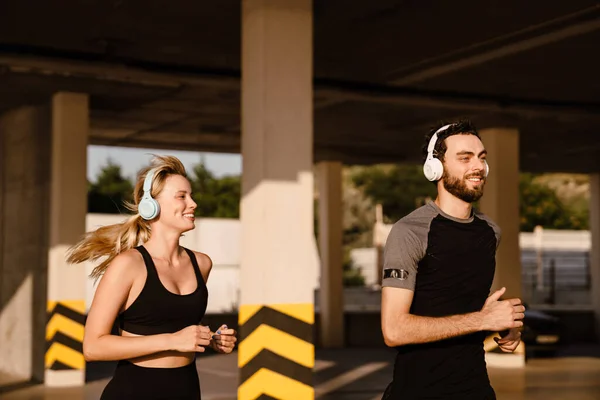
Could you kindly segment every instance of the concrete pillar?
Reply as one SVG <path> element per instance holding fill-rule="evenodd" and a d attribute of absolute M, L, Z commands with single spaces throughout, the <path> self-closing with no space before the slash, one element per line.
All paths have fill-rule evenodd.
<path fill-rule="evenodd" d="M 595 311 L 596 327 L 596 337 L 600 342 L 600 173 L 590 174 L 590 224 L 591 238 L 590 261 L 590 269 L 592 288 L 591 295 L 592 306 Z"/>
<path fill-rule="evenodd" d="M 317 165 L 317 173 L 319 197 L 319 238 L 321 261 L 320 297 L 319 301 L 320 313 L 320 337 L 322 346 L 326 348 L 344 347 L 344 310 L 343 283 L 342 214 L 342 164 L 338 162 L 322 162 Z"/>
<path fill-rule="evenodd" d="M 241 304 L 239 312 L 240 338 L 238 357 L 240 372 L 239 399 L 276 398 L 312 399 L 314 395 L 312 384 L 312 369 L 314 365 L 313 327 L 314 319 L 314 295 L 317 267 L 314 263 L 312 100 L 312 0 L 245 0 L 242 4 L 242 144 L 243 170 L 241 212 L 242 237 L 241 286 Z"/>
<path fill-rule="evenodd" d="M 50 170 L 50 109 L 48 105 L 40 107 L 24 107 L 6 112 L 0 116 L 0 387 L 8 387 L 31 380 L 42 381 L 44 377 L 47 272 Z"/>
<path fill-rule="evenodd" d="M 83 266 L 68 265 L 65 260 L 67 249 L 78 241 L 85 232 L 85 225 L 87 210 L 87 181 L 86 172 L 89 117 L 88 96 L 84 94 L 66 93 L 58 93 L 53 96 L 51 105 L 52 113 L 51 181 L 49 206 L 50 212 L 48 270 L 48 300 L 47 309 L 49 316 L 46 332 L 47 348 L 45 363 L 46 368 L 45 383 L 49 386 L 63 386 L 80 385 L 85 382 L 85 363 L 82 352 L 83 329 L 85 318 L 85 288 L 86 272 Z"/>
<path fill-rule="evenodd" d="M 484 196 L 480 199 L 480 210 L 500 226 L 502 233 L 501 241 L 496 256 L 496 271 L 492 289 L 494 291 L 504 286 L 507 290 L 503 298 L 521 298 L 522 288 L 521 256 L 519 242 L 520 222 L 519 199 L 519 133 L 517 129 L 501 128 L 480 130 L 482 141 L 488 153 L 487 158 L 490 169 L 490 174 L 486 183 Z M 524 344 L 520 346 L 513 354 L 503 353 L 498 350 L 496 344 L 489 337 L 486 342 L 491 344 L 487 350 L 486 358 L 489 366 L 511 366 L 516 367 L 523 366 L 525 362 Z M 523 382 L 524 376 L 518 375 L 515 382 Z"/>
<path fill-rule="evenodd" d="M 519 132 L 515 129 L 498 128 L 481 130 L 480 134 L 485 147 L 488 152 L 487 159 L 490 166 L 490 174 L 486 183 L 484 196 L 480 199 L 480 210 L 499 225 L 502 231 L 502 236 L 496 259 L 497 263 L 493 291 L 503 286 L 507 289 L 505 297 L 521 297 L 522 288 L 520 247 L 519 246 L 520 219 L 519 202 Z"/>

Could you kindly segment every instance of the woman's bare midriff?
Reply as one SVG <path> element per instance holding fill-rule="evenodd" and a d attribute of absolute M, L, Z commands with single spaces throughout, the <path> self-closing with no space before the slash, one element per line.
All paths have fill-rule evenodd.
<path fill-rule="evenodd" d="M 193 352 L 185 353 L 174 351 L 165 351 L 141 357 L 129 359 L 130 362 L 140 367 L 155 368 L 173 368 L 182 367 L 193 362 L 195 355 Z M 133 334 L 125 331 L 121 331 L 121 335 L 124 337 L 138 337 L 143 335 Z"/>

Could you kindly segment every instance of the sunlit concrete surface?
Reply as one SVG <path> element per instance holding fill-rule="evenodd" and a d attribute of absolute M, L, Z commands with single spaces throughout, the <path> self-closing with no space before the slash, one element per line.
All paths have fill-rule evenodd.
<path fill-rule="evenodd" d="M 537 400 L 572 399 L 585 400 L 600 399 L 600 358 L 571 357 L 573 358 L 544 359 L 531 360 L 527 365 L 523 374 L 511 370 L 490 369 L 490 376 L 499 400 L 520 400 L 525 399 Z M 524 375 L 524 379 L 519 376 Z"/>
<path fill-rule="evenodd" d="M 498 400 L 556 400 L 560 399 L 595 400 L 600 399 L 600 358 L 587 357 L 539 358 L 530 360 L 524 369 L 508 369 L 490 368 L 489 372 Z M 394 351 L 382 349 L 343 349 L 341 350 L 317 350 L 317 360 L 315 368 L 315 390 L 316 398 L 327 400 L 378 400 L 392 376 Z M 202 396 L 204 400 L 227 400 L 236 398 L 237 382 L 237 354 L 227 356 L 217 355 L 199 357 L 197 362 L 202 388 Z M 108 379 L 92 381 L 84 387 L 61 389 L 36 386 L 0 395 L 1 400 L 61 400 L 65 399 L 82 400 L 98 399 Z M 108 365 L 97 368 L 96 374 L 110 374 L 112 366 Z"/>

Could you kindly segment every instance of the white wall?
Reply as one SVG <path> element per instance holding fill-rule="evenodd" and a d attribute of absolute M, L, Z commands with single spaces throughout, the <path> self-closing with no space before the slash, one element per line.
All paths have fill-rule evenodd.
<path fill-rule="evenodd" d="M 536 229 L 536 232 L 521 232 L 519 240 L 521 249 L 534 250 L 558 250 L 581 251 L 589 251 L 591 247 L 591 235 L 590 231 L 584 230 L 552 230 Z"/>
<path fill-rule="evenodd" d="M 371 286 L 378 285 L 378 273 L 376 264 L 377 260 L 376 248 L 359 248 L 351 250 L 350 257 L 355 267 L 359 269 L 362 275 L 365 279 L 365 286 Z"/>
<path fill-rule="evenodd" d="M 239 299 L 239 268 L 241 260 L 240 250 L 241 246 L 241 224 L 239 220 L 233 219 L 207 219 L 196 219 L 196 229 L 186 233 L 180 242 L 182 246 L 208 254 L 214 263 L 208 282 L 209 299 L 207 313 L 216 313 L 233 311 L 237 310 Z"/>

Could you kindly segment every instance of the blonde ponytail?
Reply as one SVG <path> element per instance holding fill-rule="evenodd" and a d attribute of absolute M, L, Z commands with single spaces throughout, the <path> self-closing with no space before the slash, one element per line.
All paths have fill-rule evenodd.
<path fill-rule="evenodd" d="M 134 203 L 126 203 L 125 206 L 134 213 L 128 219 L 121 223 L 101 227 L 94 231 L 86 233 L 80 241 L 69 249 L 66 260 L 69 263 L 81 263 L 87 261 L 96 261 L 102 258 L 107 257 L 92 270 L 91 277 L 97 279 L 101 277 L 115 257 L 121 253 L 145 243 L 150 238 L 151 232 L 150 222 L 143 219 L 138 213 L 137 206 L 143 195 L 143 182 L 148 171 L 152 168 L 156 169 L 150 194 L 155 197 L 162 191 L 167 175 L 180 175 L 187 177 L 184 166 L 177 158 L 170 156 L 154 156 L 151 166 L 142 170 L 138 176 L 134 192 Z"/>
<path fill-rule="evenodd" d="M 94 231 L 86 233 L 82 240 L 70 249 L 67 255 L 67 262 L 72 263 L 80 263 L 86 261 L 95 261 L 103 257 L 107 257 L 100 264 L 93 269 L 91 277 L 97 279 L 103 274 L 108 266 L 117 255 L 142 243 L 146 242 L 150 236 L 150 225 L 137 214 L 130 217 L 122 223 L 101 227 Z"/>

